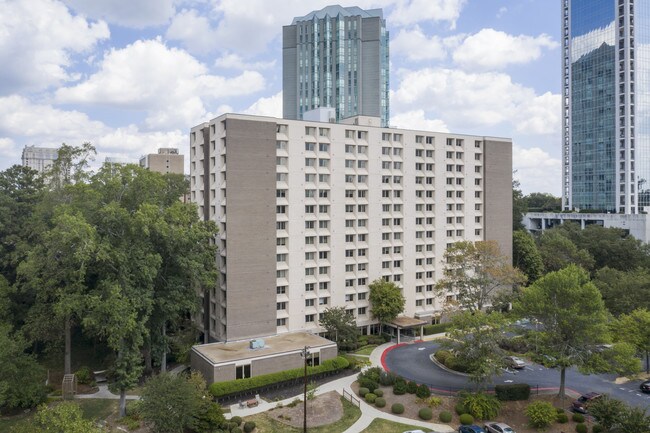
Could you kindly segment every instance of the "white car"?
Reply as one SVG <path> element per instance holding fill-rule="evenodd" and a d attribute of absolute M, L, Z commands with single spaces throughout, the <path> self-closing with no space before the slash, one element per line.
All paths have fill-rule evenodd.
<path fill-rule="evenodd" d="M 501 423 L 487 423 L 484 427 L 486 433 L 515 433 L 513 429 L 509 426 L 507 424 Z"/>
<path fill-rule="evenodd" d="M 515 356 L 507 356 L 505 359 L 507 366 L 514 369 L 522 369 L 524 368 L 526 364 L 525 363 L 522 359 Z"/>

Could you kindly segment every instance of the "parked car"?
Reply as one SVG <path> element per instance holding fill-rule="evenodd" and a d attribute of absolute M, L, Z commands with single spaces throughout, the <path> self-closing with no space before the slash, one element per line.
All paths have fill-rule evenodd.
<path fill-rule="evenodd" d="M 649 380 L 642 382 L 640 385 L 640 390 L 645 393 L 650 393 L 650 380 Z"/>
<path fill-rule="evenodd" d="M 581 395 L 577 400 L 573 401 L 572 406 L 572 410 L 576 412 L 584 413 L 588 413 L 588 407 L 590 403 L 599 398 L 603 395 L 598 393 L 592 392 L 585 394 Z"/>
<path fill-rule="evenodd" d="M 526 365 L 524 361 L 520 358 L 515 356 L 509 356 L 505 357 L 506 365 L 511 368 L 518 369 L 523 369 Z"/>
<path fill-rule="evenodd" d="M 467 426 L 463 425 L 458 428 L 458 433 L 485 433 L 485 432 L 480 426 L 476 425 L 471 425 Z"/>
<path fill-rule="evenodd" d="M 507 424 L 501 423 L 486 423 L 484 427 L 485 431 L 488 433 L 515 433 L 513 429 L 509 426 Z"/>

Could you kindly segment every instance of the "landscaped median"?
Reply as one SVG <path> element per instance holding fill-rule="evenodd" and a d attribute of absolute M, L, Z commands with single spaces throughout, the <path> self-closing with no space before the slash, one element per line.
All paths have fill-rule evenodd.
<path fill-rule="evenodd" d="M 209 389 L 212 395 L 216 398 L 221 398 L 248 391 L 259 389 L 270 385 L 279 384 L 292 381 L 304 377 L 304 368 L 295 369 L 248 378 L 230 381 L 213 383 Z M 307 376 L 313 376 L 328 373 L 334 373 L 349 367 L 349 361 L 340 356 L 326 361 L 319 366 L 311 367 L 307 367 Z"/>

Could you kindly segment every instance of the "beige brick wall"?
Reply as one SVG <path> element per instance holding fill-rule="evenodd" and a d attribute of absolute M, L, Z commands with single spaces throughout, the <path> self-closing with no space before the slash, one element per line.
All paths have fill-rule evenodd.
<path fill-rule="evenodd" d="M 485 239 L 498 241 L 503 254 L 512 256 L 512 141 L 502 141 L 486 139 L 484 151 L 485 191 Z"/>

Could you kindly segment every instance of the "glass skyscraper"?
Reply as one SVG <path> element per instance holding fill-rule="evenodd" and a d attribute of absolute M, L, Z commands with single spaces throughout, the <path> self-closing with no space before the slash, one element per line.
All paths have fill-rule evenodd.
<path fill-rule="evenodd" d="M 650 1 L 628 0 L 562 0 L 563 56 L 563 208 L 632 214 L 647 212 L 650 208 L 650 48 Z"/>
<path fill-rule="evenodd" d="M 305 16 L 294 18 L 292 24 L 283 27 L 283 117 L 289 119 L 302 119 L 305 112 L 322 107 L 334 107 L 337 121 L 355 115 L 380 117 L 382 126 L 389 126 L 389 36 L 381 9 L 364 10 L 357 7 L 328 6 L 321 10 L 312 12 Z"/>

